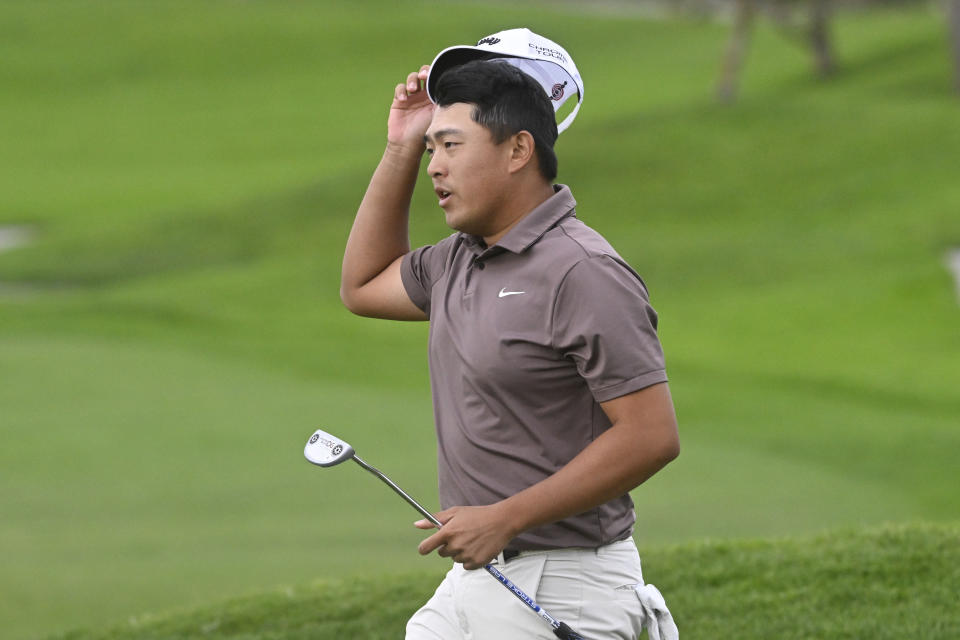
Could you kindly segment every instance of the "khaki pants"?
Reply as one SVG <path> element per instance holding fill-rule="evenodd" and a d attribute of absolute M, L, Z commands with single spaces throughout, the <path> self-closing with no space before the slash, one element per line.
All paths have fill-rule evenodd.
<path fill-rule="evenodd" d="M 640 636 L 644 615 L 635 587 L 643 584 L 640 559 L 634 541 L 628 539 L 595 549 L 568 549 L 526 552 L 504 564 L 500 562 L 496 566 L 555 619 L 566 623 L 587 638 L 633 640 Z M 455 564 L 429 601 L 411 617 L 406 628 L 406 640 L 501 640 L 515 638 L 548 640 L 555 637 L 550 626 L 484 570 L 467 571 L 459 564 Z"/>

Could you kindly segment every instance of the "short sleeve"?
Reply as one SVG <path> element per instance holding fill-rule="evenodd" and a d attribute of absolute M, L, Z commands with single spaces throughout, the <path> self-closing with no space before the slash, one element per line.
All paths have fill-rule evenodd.
<path fill-rule="evenodd" d="M 554 349 L 573 361 L 597 402 L 604 402 L 667 380 L 663 351 L 657 335 L 657 314 L 649 302 L 647 291 L 641 279 L 630 267 L 611 256 L 603 255 L 584 259 L 571 268 L 559 286 L 552 316 L 552 336 Z"/>
<path fill-rule="evenodd" d="M 402 282 L 408 296 L 414 304 L 429 316 L 430 312 L 431 293 L 433 286 L 445 271 L 454 235 L 443 240 L 436 245 L 427 245 L 414 250 L 405 255 L 401 263 L 401 276 Z"/>

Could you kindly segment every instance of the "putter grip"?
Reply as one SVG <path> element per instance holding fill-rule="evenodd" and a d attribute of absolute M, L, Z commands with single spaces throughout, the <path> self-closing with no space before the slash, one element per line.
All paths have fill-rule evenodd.
<path fill-rule="evenodd" d="M 559 627 L 554 630 L 554 634 L 559 638 L 566 640 L 586 640 L 586 639 L 563 622 L 559 622 Z"/>

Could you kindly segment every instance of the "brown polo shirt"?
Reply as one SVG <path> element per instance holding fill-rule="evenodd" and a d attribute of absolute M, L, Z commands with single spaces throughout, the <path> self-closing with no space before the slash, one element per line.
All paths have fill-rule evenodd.
<path fill-rule="evenodd" d="M 442 507 L 492 504 L 537 483 L 560 469 L 611 425 L 599 403 L 666 381 L 663 353 L 656 333 L 657 317 L 641 279 L 600 235 L 575 218 L 575 200 L 568 188 L 558 184 L 554 195 L 527 215 L 496 244 L 487 248 L 481 239 L 460 232 L 408 254 L 402 262 L 402 280 L 410 299 L 430 316 L 429 359 L 438 446 L 439 495 Z M 594 547 L 630 536 L 635 519 L 632 500 L 625 494 L 585 513 L 523 533 L 507 546 L 516 549 Z"/>

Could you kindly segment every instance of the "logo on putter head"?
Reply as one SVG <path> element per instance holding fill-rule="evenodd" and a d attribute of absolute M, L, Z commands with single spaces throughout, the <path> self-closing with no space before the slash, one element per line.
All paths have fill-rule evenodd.
<path fill-rule="evenodd" d="M 309 443 L 309 444 L 313 444 L 317 442 L 319 439 L 319 435 L 315 434 L 310 438 Z"/>
<path fill-rule="evenodd" d="M 343 446 L 339 444 L 338 444 L 332 448 L 332 453 L 335 455 L 339 455 L 343 450 Z"/>
<path fill-rule="evenodd" d="M 485 44 L 490 45 L 494 45 L 500 42 L 499 38 L 492 37 L 488 37 L 480 40 L 477 44 L 477 46 L 483 45 Z"/>

